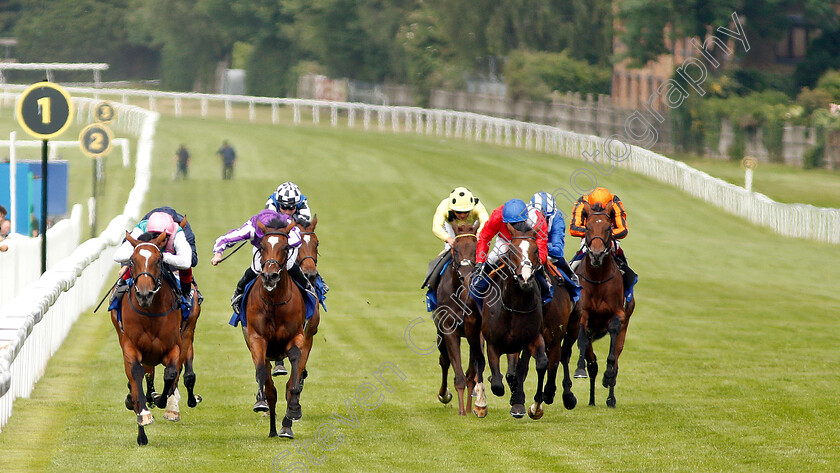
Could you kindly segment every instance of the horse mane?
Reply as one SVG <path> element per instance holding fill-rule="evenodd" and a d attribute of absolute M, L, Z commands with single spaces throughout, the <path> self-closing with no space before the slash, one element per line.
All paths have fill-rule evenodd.
<path fill-rule="evenodd" d="M 281 218 L 273 218 L 266 223 L 265 222 L 265 227 L 268 229 L 278 230 L 279 229 L 284 229 L 288 224 L 288 222 L 284 222 Z"/>
<path fill-rule="evenodd" d="M 149 232 L 147 231 L 138 237 L 137 240 L 143 242 L 149 242 L 157 238 L 160 234 L 160 232 Z"/>
<path fill-rule="evenodd" d="M 533 229 L 531 225 L 526 221 L 522 221 L 522 222 L 511 223 L 512 227 L 519 232 L 524 232 L 533 231 Z"/>

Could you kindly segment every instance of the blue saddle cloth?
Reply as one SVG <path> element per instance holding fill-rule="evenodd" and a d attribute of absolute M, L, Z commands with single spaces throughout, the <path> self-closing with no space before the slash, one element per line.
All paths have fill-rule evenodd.
<path fill-rule="evenodd" d="M 323 293 L 323 283 L 319 276 L 316 286 L 317 297 L 307 292 L 303 287 L 293 280 L 304 298 L 305 308 L 305 317 L 307 321 L 312 317 L 319 301 L 326 311 L 323 301 L 326 299 Z M 240 305 L 240 314 L 234 313 L 228 323 L 235 328 L 240 322 L 245 328 L 247 325 L 246 316 L 245 312 L 247 303 L 248 295 L 252 287 L 258 279 L 257 277 L 246 285 Z"/>
<path fill-rule="evenodd" d="M 490 278 L 486 276 L 473 280 L 470 285 L 469 292 L 470 297 L 475 301 L 479 308 L 479 310 L 483 310 L 483 300 L 489 291 Z M 553 299 L 554 291 L 554 286 L 547 283 L 544 276 L 541 272 L 536 272 L 534 276 L 538 279 L 537 283 L 541 291 L 542 305 L 548 304 Z"/>
<path fill-rule="evenodd" d="M 426 294 L 426 306 L 428 312 L 432 312 L 437 309 L 438 304 L 436 292 L 429 287 Z M 452 260 L 450 260 L 445 263 L 440 272 L 438 276 L 442 276 L 444 272 L 450 264 Z"/>
<path fill-rule="evenodd" d="M 191 313 L 192 305 L 191 300 L 186 299 L 185 297 L 181 297 L 180 306 L 182 316 L 182 320 L 187 320 Z M 122 326 L 122 316 L 121 312 L 122 306 L 122 297 L 113 300 L 109 305 L 108 310 L 116 310 L 117 320 L 120 326 Z M 126 280 L 126 284 L 130 289 L 134 284 L 133 277 Z M 169 277 L 165 276 L 168 281 L 175 287 L 174 276 L 170 275 Z M 152 316 L 151 314 L 146 316 Z"/>

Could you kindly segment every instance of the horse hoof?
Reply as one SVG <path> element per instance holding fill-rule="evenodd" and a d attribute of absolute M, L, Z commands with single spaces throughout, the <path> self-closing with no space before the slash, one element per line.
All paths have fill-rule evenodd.
<path fill-rule="evenodd" d="M 155 421 L 150 411 L 144 409 L 141 413 L 137 415 L 137 422 L 139 426 L 146 426 L 151 424 Z"/>
<path fill-rule="evenodd" d="M 554 393 L 549 394 L 545 392 L 544 391 L 543 398 L 543 402 L 548 405 L 549 405 L 553 404 L 555 395 Z"/>
<path fill-rule="evenodd" d="M 269 407 L 266 401 L 262 400 L 264 401 L 256 401 L 253 407 L 254 412 L 267 412 L 269 411 Z"/>
<path fill-rule="evenodd" d="M 288 374 L 288 371 L 282 363 L 283 362 L 278 362 L 272 371 L 272 376 L 274 377 Z"/>
<path fill-rule="evenodd" d="M 544 414 L 544 410 L 539 406 L 533 404 L 529 406 L 527 413 L 529 417 L 534 420 L 537 420 L 542 418 Z"/>
<path fill-rule="evenodd" d="M 294 439 L 294 435 L 291 428 L 289 427 L 283 426 L 280 431 L 278 435 L 280 437 L 285 438 Z"/>
<path fill-rule="evenodd" d="M 616 406 L 616 400 L 613 398 L 608 398 L 606 402 L 606 405 L 611 408 L 615 408 Z"/>
<path fill-rule="evenodd" d="M 504 395 L 505 391 L 504 387 L 501 383 L 497 384 L 492 384 L 491 382 L 491 389 L 492 393 L 498 397 L 500 397 Z"/>
<path fill-rule="evenodd" d="M 180 412 L 175 411 L 167 410 L 164 415 L 164 419 L 167 420 L 174 422 L 177 422 L 181 420 L 181 417 Z"/>
<path fill-rule="evenodd" d="M 524 404 L 516 404 L 511 407 L 510 413 L 512 417 L 519 419 L 519 418 L 523 418 L 526 412 L 526 408 L 525 408 Z"/>
<path fill-rule="evenodd" d="M 479 418 L 483 418 L 486 417 L 488 410 L 487 406 L 480 407 L 478 406 L 474 406 L 473 408 L 473 412 L 475 416 Z"/>
<path fill-rule="evenodd" d="M 453 395 L 447 390 L 445 394 L 442 397 L 439 393 L 438 397 L 439 401 L 444 404 L 448 404 L 452 399 Z"/>
<path fill-rule="evenodd" d="M 585 368 L 577 368 L 574 374 L 574 378 L 587 378 L 588 376 L 587 372 Z"/>
<path fill-rule="evenodd" d="M 131 394 L 127 394 L 125 401 L 125 407 L 129 410 L 133 411 L 134 409 L 134 405 L 133 400 L 131 396 Z"/>
<path fill-rule="evenodd" d="M 566 395 L 563 396 L 563 400 L 564 406 L 567 410 L 571 410 L 575 408 L 577 403 L 577 399 L 576 399 L 575 395 L 570 393 L 568 396 Z"/>
<path fill-rule="evenodd" d="M 142 431 L 138 434 L 137 441 L 137 442 L 139 446 L 144 446 L 148 444 L 148 439 L 144 431 Z"/>

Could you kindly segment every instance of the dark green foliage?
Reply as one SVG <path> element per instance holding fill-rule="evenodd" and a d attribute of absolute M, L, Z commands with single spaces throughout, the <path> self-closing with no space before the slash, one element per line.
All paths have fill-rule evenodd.
<path fill-rule="evenodd" d="M 817 127 L 814 131 L 816 134 L 816 142 L 814 146 L 806 151 L 803 155 L 803 161 L 802 165 L 804 169 L 822 168 L 824 165 L 824 160 L 826 145 L 826 130 L 822 127 Z"/>
<path fill-rule="evenodd" d="M 547 99 L 554 90 L 564 93 L 568 91 L 575 91 L 583 93 L 608 94 L 610 89 L 612 73 L 610 68 L 593 66 L 583 61 L 572 59 L 565 52 L 559 53 L 539 52 L 518 50 L 510 53 L 504 71 L 505 79 L 509 88 L 509 95 L 515 99 L 525 97 L 533 99 Z"/>
<path fill-rule="evenodd" d="M 297 76 L 293 71 L 293 67 L 300 58 L 300 54 L 296 49 L 295 45 L 285 40 L 265 40 L 256 47 L 250 57 L 247 66 L 246 82 L 249 95 L 276 97 L 292 96 L 296 93 Z"/>
<path fill-rule="evenodd" d="M 812 41 L 807 51 L 805 59 L 797 65 L 794 75 L 794 80 L 797 87 L 813 87 L 824 72 L 830 69 L 840 69 L 840 29 L 831 29 L 822 32 L 820 36 Z"/>

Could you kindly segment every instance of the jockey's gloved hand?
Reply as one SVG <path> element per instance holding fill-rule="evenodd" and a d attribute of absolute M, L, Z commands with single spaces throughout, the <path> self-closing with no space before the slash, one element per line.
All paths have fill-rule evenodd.
<path fill-rule="evenodd" d="M 476 264 L 471 274 L 472 279 L 478 278 L 484 271 L 484 263 L 476 263 Z"/>

